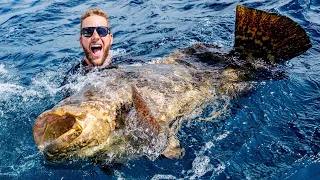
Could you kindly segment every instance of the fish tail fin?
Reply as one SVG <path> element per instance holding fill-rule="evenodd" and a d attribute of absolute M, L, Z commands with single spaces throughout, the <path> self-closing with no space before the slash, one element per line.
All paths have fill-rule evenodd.
<path fill-rule="evenodd" d="M 240 5 L 238 5 L 236 9 L 235 39 L 234 47 L 235 51 L 245 56 L 248 61 L 252 63 L 257 59 L 261 59 L 268 64 L 275 65 L 284 60 L 285 61 L 295 57 L 305 52 L 312 46 L 305 30 L 297 23 L 287 17 L 250 8 Z"/>

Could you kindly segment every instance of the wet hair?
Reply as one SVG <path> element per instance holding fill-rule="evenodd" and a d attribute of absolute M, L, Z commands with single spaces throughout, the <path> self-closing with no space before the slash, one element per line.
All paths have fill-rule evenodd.
<path fill-rule="evenodd" d="M 82 24 L 84 20 L 85 19 L 91 16 L 96 15 L 103 17 L 106 19 L 109 29 L 110 27 L 110 23 L 109 18 L 106 12 L 105 13 L 102 9 L 96 8 L 91 8 L 89 9 L 83 13 L 81 17 L 80 30 L 80 32 L 82 28 Z"/>

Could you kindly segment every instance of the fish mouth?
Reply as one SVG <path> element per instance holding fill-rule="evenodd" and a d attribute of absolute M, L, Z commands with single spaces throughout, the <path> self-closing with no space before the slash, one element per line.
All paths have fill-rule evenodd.
<path fill-rule="evenodd" d="M 62 147 L 68 144 L 78 137 L 79 137 L 82 132 L 82 128 L 77 122 L 76 117 L 68 113 L 61 115 L 49 113 L 38 118 L 34 126 L 33 133 L 36 144 L 41 151 L 46 152 L 53 154 L 58 152 Z"/>
<path fill-rule="evenodd" d="M 36 145 L 43 154 L 46 160 L 58 162 L 59 161 L 65 161 L 81 158 L 92 155 L 97 151 L 99 151 L 99 145 L 107 140 L 110 134 L 110 132 L 114 130 L 115 122 L 113 121 L 114 117 L 110 117 L 110 114 L 104 111 L 100 112 L 95 109 L 97 104 L 85 103 L 79 106 L 64 106 L 45 112 L 39 116 L 35 122 L 33 129 L 33 134 Z"/>

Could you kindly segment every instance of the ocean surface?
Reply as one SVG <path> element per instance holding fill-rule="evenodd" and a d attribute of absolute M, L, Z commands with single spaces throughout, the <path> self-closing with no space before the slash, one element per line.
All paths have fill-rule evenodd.
<path fill-rule="evenodd" d="M 305 179 L 303 180 L 320 179 L 320 4 L 320 0 L 213 0 L 209 1 L 183 0 L 97 0 L 93 1 L 55 0 L 50 1 L 30 0 L 0 0 L 0 179 L 138 179 Z M 279 80 L 265 80 L 257 83 L 257 88 L 249 95 L 232 101 L 226 114 L 217 121 L 198 121 L 197 118 L 185 123 L 178 134 L 180 140 L 186 151 L 184 158 L 177 160 L 162 159 L 151 161 L 146 158 L 132 160 L 114 169 L 112 175 L 87 162 L 72 164 L 51 164 L 45 161 L 35 144 L 32 134 L 32 128 L 35 120 L 42 112 L 51 108 L 61 100 L 66 87 L 60 85 L 67 71 L 81 60 L 83 55 L 78 39 L 81 14 L 90 7 L 99 7 L 107 11 L 111 21 L 111 30 L 114 35 L 114 43 L 111 49 L 114 54 L 129 57 L 130 61 L 115 62 L 120 63 L 148 62 L 153 58 L 162 57 L 177 48 L 187 47 L 196 42 L 207 42 L 227 48 L 232 48 L 234 40 L 235 9 L 237 4 L 272 12 L 287 16 L 300 24 L 309 34 L 313 47 L 304 54 L 289 61 L 282 65 L 287 78 Z M 80 91 L 81 85 L 73 85 L 73 92 Z"/>

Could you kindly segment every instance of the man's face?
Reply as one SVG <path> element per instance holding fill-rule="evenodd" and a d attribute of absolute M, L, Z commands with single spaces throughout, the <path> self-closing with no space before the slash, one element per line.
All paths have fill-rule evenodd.
<path fill-rule="evenodd" d="M 103 65 L 109 65 L 111 60 L 109 56 L 109 59 L 108 56 L 110 47 L 113 41 L 113 37 L 112 34 L 109 34 L 104 37 L 100 37 L 96 30 L 94 30 L 94 34 L 90 37 L 86 37 L 82 35 L 80 35 L 80 43 L 84 51 L 85 55 L 85 61 L 90 65 L 98 66 Z M 103 17 L 96 15 L 92 15 L 94 16 L 90 16 L 83 20 L 82 24 L 82 28 L 87 27 L 96 27 L 101 26 L 108 27 L 108 25 L 107 20 Z"/>

